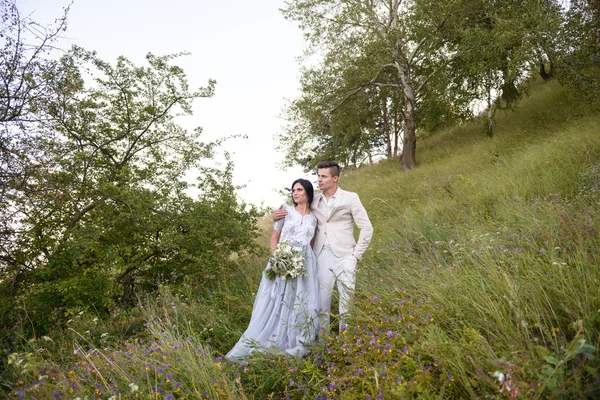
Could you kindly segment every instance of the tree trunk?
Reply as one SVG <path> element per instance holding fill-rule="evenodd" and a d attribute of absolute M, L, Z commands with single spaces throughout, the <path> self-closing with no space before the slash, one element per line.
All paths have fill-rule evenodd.
<path fill-rule="evenodd" d="M 399 120 L 397 116 L 394 119 L 394 142 L 393 157 L 397 157 L 399 152 L 399 148 L 398 144 L 401 130 L 398 123 Z"/>
<path fill-rule="evenodd" d="M 135 304 L 135 285 L 133 277 L 131 274 L 128 274 L 122 282 L 123 287 L 123 291 L 120 300 L 122 305 L 129 307 L 133 307 Z"/>
<path fill-rule="evenodd" d="M 548 62 L 548 73 L 546 70 L 546 61 L 545 63 L 543 59 L 540 59 L 540 68 L 539 72 L 541 77 L 546 81 L 547 81 L 553 78 L 554 72 L 552 69 L 552 65 L 551 62 Z"/>
<path fill-rule="evenodd" d="M 487 112 L 487 125 L 486 132 L 488 137 L 492 138 L 494 134 L 493 129 L 494 129 L 493 125 L 493 106 L 489 106 Z"/>
<path fill-rule="evenodd" d="M 387 100 L 385 97 L 382 102 L 383 122 L 384 137 L 386 142 L 386 154 L 388 159 L 392 159 L 391 131 L 389 121 L 389 117 L 387 104 Z"/>
<path fill-rule="evenodd" d="M 492 138 L 494 134 L 493 130 L 494 128 L 494 120 L 495 106 L 493 102 L 492 103 L 491 93 L 491 89 L 492 88 L 488 87 L 487 94 L 487 120 L 486 133 L 488 137 Z"/>
<path fill-rule="evenodd" d="M 416 113 L 414 93 L 412 87 L 408 84 L 404 84 L 405 109 L 403 123 L 404 121 L 404 135 L 401 159 L 401 164 L 404 170 L 412 170 L 416 165 Z"/>
<path fill-rule="evenodd" d="M 404 136 L 401 160 L 401 164 L 404 170 L 409 170 L 413 169 L 416 165 L 416 135 L 415 137 L 416 123 L 414 117 L 414 110 L 410 116 L 407 112 L 407 116 L 404 120 Z"/>

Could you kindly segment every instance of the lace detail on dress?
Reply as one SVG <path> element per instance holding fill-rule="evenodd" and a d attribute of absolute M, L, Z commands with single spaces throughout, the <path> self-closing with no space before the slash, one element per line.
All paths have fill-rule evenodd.
<path fill-rule="evenodd" d="M 285 218 L 274 223 L 274 230 L 282 231 L 281 232 L 280 242 L 286 240 L 304 245 L 309 245 L 313 237 L 314 237 L 317 225 L 317 219 L 313 213 L 303 216 L 297 212 L 293 206 L 284 206 L 284 209 L 288 211 L 288 213 Z"/>

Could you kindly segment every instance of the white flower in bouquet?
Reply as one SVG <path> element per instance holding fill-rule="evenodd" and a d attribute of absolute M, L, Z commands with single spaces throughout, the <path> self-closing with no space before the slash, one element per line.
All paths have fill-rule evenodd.
<path fill-rule="evenodd" d="M 266 270 L 267 279 L 274 280 L 276 276 L 280 276 L 283 279 L 292 279 L 298 276 L 306 276 L 306 268 L 303 255 L 301 248 L 294 247 L 287 241 L 282 241 L 277 247 L 269 261 L 270 268 Z"/>

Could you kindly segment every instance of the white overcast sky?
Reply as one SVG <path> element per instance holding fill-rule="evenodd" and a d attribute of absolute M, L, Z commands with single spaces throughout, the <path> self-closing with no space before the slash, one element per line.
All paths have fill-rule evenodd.
<path fill-rule="evenodd" d="M 185 51 L 192 53 L 176 61 L 186 71 L 191 88 L 204 87 L 209 79 L 217 79 L 216 94 L 213 98 L 197 100 L 193 105 L 194 115 L 185 120 L 184 127 L 202 126 L 207 141 L 234 134 L 248 135 L 248 139 L 228 140 L 222 147 L 231 153 L 235 166 L 234 183 L 248 185 L 238 193 L 246 202 L 276 206 L 283 202 L 277 190 L 291 185 L 294 180 L 301 177 L 314 181 L 314 176 L 303 173 L 299 167 L 282 171 L 279 165 L 284 156 L 275 151 L 274 136 L 281 132 L 284 121 L 278 117 L 287 99 L 293 99 L 298 93 L 299 61 L 304 45 L 301 31 L 294 23 L 284 19 L 279 10 L 285 3 L 281 0 L 74 0 L 68 16 L 68 28 L 60 47 L 68 49 L 72 43 L 97 52 L 101 58 L 114 63 L 121 54 L 137 64 L 143 63 L 146 52 L 162 55 Z M 62 8 L 69 4 L 69 0 L 16 0 L 22 15 L 31 14 L 32 19 L 43 24 L 50 23 L 62 13 Z"/>

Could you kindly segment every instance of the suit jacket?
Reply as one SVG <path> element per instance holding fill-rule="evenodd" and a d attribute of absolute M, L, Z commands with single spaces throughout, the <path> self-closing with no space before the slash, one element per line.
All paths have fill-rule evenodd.
<path fill-rule="evenodd" d="M 311 204 L 311 208 L 318 220 L 318 224 L 314 247 L 315 254 L 319 255 L 323 247 L 326 236 L 334 254 L 338 257 L 344 257 L 352 255 L 360 261 L 369 244 L 373 233 L 373 229 L 366 211 L 356 193 L 343 190 L 338 188 L 335 196 L 336 196 L 331 215 L 327 219 L 327 207 L 325 199 L 322 193 L 316 195 Z M 354 223 L 361 229 L 357 243 L 354 238 Z"/>

